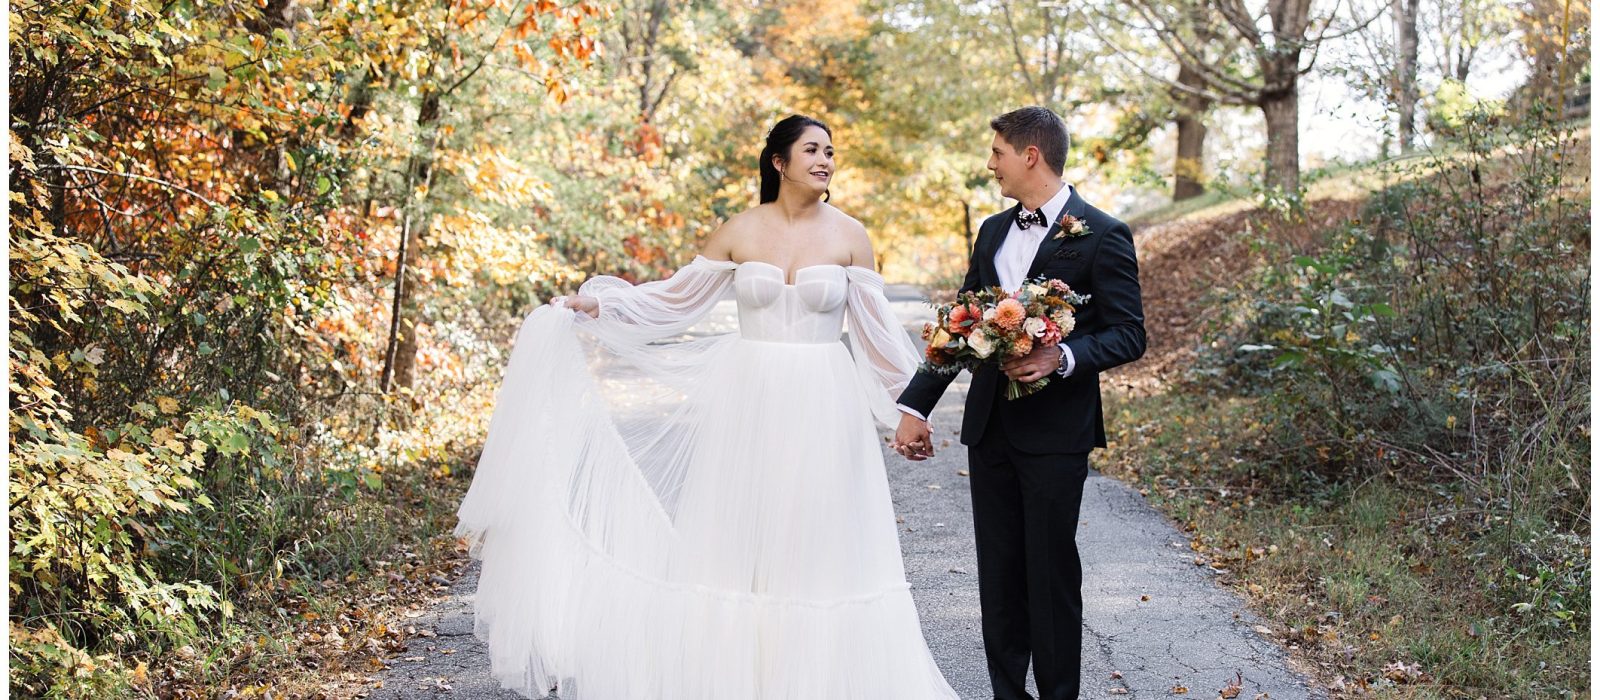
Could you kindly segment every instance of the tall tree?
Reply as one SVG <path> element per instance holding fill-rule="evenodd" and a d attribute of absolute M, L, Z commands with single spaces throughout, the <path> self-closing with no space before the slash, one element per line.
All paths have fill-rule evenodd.
<path fill-rule="evenodd" d="M 692 69 L 692 58 L 676 42 L 676 33 L 671 25 L 677 16 L 692 9 L 689 3 L 661 0 L 633 0 L 622 4 L 619 23 L 621 67 L 623 74 L 629 78 L 637 94 L 637 112 L 642 122 L 649 123 L 685 70 Z"/>
<path fill-rule="evenodd" d="M 1482 51 L 1505 41 L 1513 32 L 1516 12 L 1513 5 L 1499 0 L 1461 0 L 1457 2 L 1441 1 L 1430 3 L 1432 13 L 1427 13 L 1435 66 L 1443 77 L 1466 83 L 1476 60 Z"/>
<path fill-rule="evenodd" d="M 1414 144 L 1417 105 L 1420 99 L 1419 74 L 1419 20 L 1420 0 L 1350 0 L 1350 16 L 1343 21 L 1351 27 L 1363 16 L 1387 17 L 1388 22 L 1375 22 L 1354 31 L 1343 61 L 1334 60 L 1338 64 L 1331 72 L 1342 75 L 1350 87 L 1385 105 L 1394 120 L 1393 134 L 1402 153 L 1411 151 Z M 1391 142 L 1386 135 L 1383 149 L 1387 153 Z"/>
<path fill-rule="evenodd" d="M 1059 108 L 1073 86 L 1070 78 L 1089 78 L 1081 70 L 1086 52 L 1074 50 L 1083 48 L 1081 38 L 1086 35 L 1077 24 L 1081 23 L 1080 15 L 1059 4 L 1044 2 L 1017 3 L 1010 0 L 1001 0 L 999 4 L 1001 24 L 1016 66 L 1017 75 L 1032 95 L 1034 103 Z"/>
<path fill-rule="evenodd" d="M 1204 141 L 1207 133 L 1204 117 L 1213 102 L 1204 93 L 1202 80 L 1194 70 L 1183 64 L 1179 69 L 1178 83 L 1185 88 L 1173 91 L 1177 106 L 1175 122 L 1177 133 L 1177 141 L 1174 162 L 1174 180 L 1173 201 L 1180 201 L 1204 194 L 1203 173 Z"/>
<path fill-rule="evenodd" d="M 1160 2 L 1156 0 L 1131 0 L 1132 19 L 1103 11 L 1096 13 L 1109 24 L 1124 27 L 1157 40 L 1180 66 L 1187 67 L 1201 87 L 1186 85 L 1138 65 L 1146 75 L 1182 91 L 1206 97 L 1219 103 L 1258 107 L 1266 121 L 1267 151 L 1264 172 L 1267 185 L 1291 192 L 1299 188 L 1299 79 L 1313 68 L 1323 43 L 1339 35 L 1331 33 L 1332 16 L 1312 13 L 1313 0 L 1270 0 L 1253 9 L 1243 0 Z M 1233 62 L 1215 63 L 1196 28 L 1211 26 L 1213 18 L 1224 30 L 1231 52 L 1245 58 L 1253 70 L 1232 70 Z M 1139 58 L 1118 49 L 1126 59 L 1138 62 Z"/>
<path fill-rule="evenodd" d="M 434 188 L 445 123 L 453 97 L 493 61 L 507 54 L 525 68 L 551 68 L 532 56 L 529 37 L 541 29 L 541 19 L 556 26 L 578 26 L 584 18 L 600 14 L 598 10 L 584 1 L 565 8 L 547 0 L 528 3 L 520 0 L 478 0 L 474 2 L 422 3 L 401 27 L 416 32 L 406 40 L 390 48 L 402 73 L 402 82 L 418 94 L 414 130 L 399 192 L 401 232 L 396 253 L 394 292 L 380 388 L 385 393 L 395 386 L 411 388 L 414 384 L 423 279 L 413 273 L 432 247 L 430 234 L 435 212 L 429 194 Z M 593 38 L 582 34 L 570 35 L 559 30 L 551 32 L 548 41 L 558 57 L 587 61 L 594 50 Z M 546 86 L 557 100 L 565 99 L 564 87 L 552 76 Z"/>
<path fill-rule="evenodd" d="M 1391 13 L 1393 17 L 1395 40 L 1398 49 L 1392 87 L 1398 119 L 1397 132 L 1401 153 L 1408 153 L 1413 149 L 1416 110 L 1419 99 L 1418 78 L 1418 15 L 1420 0 L 1391 0 Z"/>

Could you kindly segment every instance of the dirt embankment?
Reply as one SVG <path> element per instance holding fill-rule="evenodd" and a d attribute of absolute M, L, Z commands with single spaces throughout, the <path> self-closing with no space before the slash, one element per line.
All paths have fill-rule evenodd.
<path fill-rule="evenodd" d="M 1299 222 L 1287 222 L 1279 215 L 1258 209 L 1234 210 L 1223 213 L 1200 212 L 1169 220 L 1134 227 L 1148 347 L 1143 359 L 1109 373 L 1110 385 L 1135 393 L 1153 391 L 1192 362 L 1209 322 L 1216 318 L 1216 308 L 1206 303 L 1208 293 L 1220 287 L 1236 287 L 1272 254 L 1255 244 L 1263 239 L 1298 252 L 1313 247 L 1317 234 L 1356 217 L 1363 203 L 1359 200 L 1331 198 L 1308 202 L 1305 217 Z"/>

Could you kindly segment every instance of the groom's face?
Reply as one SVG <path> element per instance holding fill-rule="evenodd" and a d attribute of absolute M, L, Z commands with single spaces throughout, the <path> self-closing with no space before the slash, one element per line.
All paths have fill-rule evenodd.
<path fill-rule="evenodd" d="M 994 174 L 996 181 L 1000 186 L 1002 196 L 1015 198 L 1015 191 L 1023 186 L 1030 164 L 1026 150 L 1019 152 L 998 133 L 994 136 L 991 146 L 991 154 L 986 167 Z"/>

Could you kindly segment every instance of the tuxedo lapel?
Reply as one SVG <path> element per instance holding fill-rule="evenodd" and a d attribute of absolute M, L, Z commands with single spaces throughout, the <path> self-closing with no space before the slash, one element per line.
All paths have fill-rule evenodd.
<path fill-rule="evenodd" d="M 1032 279 L 1040 274 L 1045 264 L 1061 245 L 1072 239 L 1066 236 L 1056 237 L 1061 229 L 1059 222 L 1063 214 L 1069 214 L 1078 219 L 1083 219 L 1088 205 L 1079 195 L 1074 187 L 1066 204 L 1062 211 L 1055 214 L 1055 218 L 1040 245 L 1029 267 L 1025 279 Z"/>
<path fill-rule="evenodd" d="M 998 270 L 995 262 L 995 258 L 1008 235 L 1021 207 L 1020 202 L 1007 211 L 1007 215 L 999 220 L 996 225 L 997 230 L 990 238 L 990 243 L 979 252 L 979 262 L 982 266 L 980 274 L 986 287 L 999 286 Z"/>

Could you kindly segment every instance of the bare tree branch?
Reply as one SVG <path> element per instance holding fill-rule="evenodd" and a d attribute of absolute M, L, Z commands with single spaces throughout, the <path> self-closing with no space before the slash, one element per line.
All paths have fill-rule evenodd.
<path fill-rule="evenodd" d="M 131 173 L 120 173 L 92 167 L 63 164 L 47 164 L 38 166 L 40 170 L 46 170 L 55 169 L 80 171 L 149 182 L 182 192 L 202 201 L 211 206 L 217 207 L 222 205 L 188 188 L 169 181 L 147 176 Z"/>
<path fill-rule="evenodd" d="M 1019 34 L 1013 21 L 1010 8 L 1010 3 L 1003 0 L 1000 4 L 1005 23 L 1009 34 L 1018 69 L 1036 100 L 1042 103 L 1044 100 L 1038 85 L 1030 73 L 1028 64 L 1021 49 Z"/>
<path fill-rule="evenodd" d="M 1217 102 L 1241 106 L 1252 106 L 1256 103 L 1254 93 L 1246 93 L 1229 90 L 1219 90 L 1215 84 L 1205 83 L 1213 89 L 1207 90 L 1180 83 L 1154 72 L 1147 67 L 1144 57 L 1129 56 L 1117 43 L 1104 35 L 1098 24 L 1091 23 L 1092 31 L 1109 47 L 1115 55 L 1133 67 L 1144 76 L 1186 94 L 1194 95 Z M 1115 22 L 1119 20 L 1099 15 L 1103 18 Z"/>
<path fill-rule="evenodd" d="M 1230 76 L 1212 67 L 1203 50 L 1190 46 L 1181 33 L 1171 27 L 1171 23 L 1157 17 L 1154 9 L 1147 4 L 1146 0 L 1135 0 L 1131 5 L 1149 22 L 1156 37 L 1180 63 L 1190 66 L 1212 89 L 1240 100 L 1252 100 L 1261 87 Z M 1123 20 L 1097 12 L 1098 15 L 1109 21 L 1128 26 Z M 1171 79 L 1160 78 L 1171 85 Z M 1121 52 L 1113 45 L 1113 51 Z"/>

